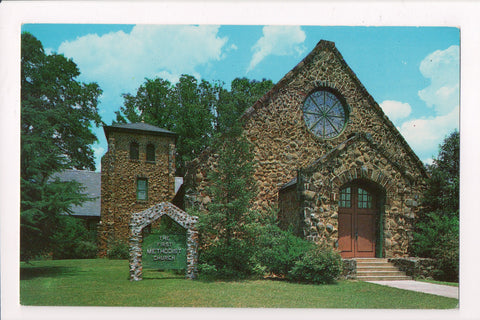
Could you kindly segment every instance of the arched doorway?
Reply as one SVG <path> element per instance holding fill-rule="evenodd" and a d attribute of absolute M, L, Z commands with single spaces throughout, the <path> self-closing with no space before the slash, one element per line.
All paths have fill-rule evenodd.
<path fill-rule="evenodd" d="M 382 242 L 382 205 L 384 198 L 383 194 L 378 186 L 368 181 L 358 180 L 347 184 L 340 188 L 340 193 L 338 219 L 338 246 L 340 250 L 342 258 L 369 257 L 375 257 L 381 255 L 381 248 L 377 248 Z"/>

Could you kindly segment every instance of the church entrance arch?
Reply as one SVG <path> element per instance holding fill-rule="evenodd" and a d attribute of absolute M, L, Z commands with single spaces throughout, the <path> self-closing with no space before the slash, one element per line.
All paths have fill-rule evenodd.
<path fill-rule="evenodd" d="M 383 213 L 384 193 L 378 185 L 372 182 L 363 180 L 356 180 L 342 186 L 340 189 L 338 220 L 338 244 L 342 258 L 371 257 L 381 256 L 381 251 L 383 234 Z"/>

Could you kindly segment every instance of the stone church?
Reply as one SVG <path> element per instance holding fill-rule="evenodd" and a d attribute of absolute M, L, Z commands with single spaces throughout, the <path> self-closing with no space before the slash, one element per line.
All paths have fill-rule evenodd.
<path fill-rule="evenodd" d="M 367 257 L 407 257 L 415 215 L 418 209 L 418 199 L 423 190 L 426 173 L 424 166 L 395 127 L 346 63 L 333 43 L 322 40 L 301 62 L 288 73 L 267 93 L 243 114 L 244 133 L 253 146 L 256 166 L 254 177 L 257 183 L 257 191 L 253 207 L 258 210 L 279 209 L 278 219 L 282 228 L 293 230 L 296 234 L 317 243 L 337 248 L 344 258 Z M 208 170 L 215 165 L 215 155 L 208 149 L 190 164 L 181 189 L 175 188 L 175 133 L 143 123 L 108 126 L 104 128 L 108 143 L 108 151 L 102 159 L 101 190 L 101 219 L 98 236 L 101 257 L 114 241 L 127 240 L 129 236 L 128 224 L 132 213 L 139 212 L 165 200 L 181 206 L 195 206 L 203 210 L 211 200 L 206 193 Z"/>
<path fill-rule="evenodd" d="M 254 201 L 254 209 L 264 210 L 275 206 L 279 211 L 278 218 L 281 227 L 293 229 L 298 235 L 317 243 L 338 248 L 343 258 L 368 257 L 407 257 L 415 215 L 418 210 L 418 200 L 423 189 L 426 176 L 425 167 L 350 68 L 332 42 L 321 40 L 312 52 L 288 73 L 267 93 L 242 115 L 246 137 L 253 144 L 256 166 L 254 177 L 257 183 L 258 192 Z M 206 173 L 215 162 L 213 154 L 207 150 L 191 164 L 190 171 L 185 177 L 186 204 L 204 208 L 211 201 L 206 194 Z"/>

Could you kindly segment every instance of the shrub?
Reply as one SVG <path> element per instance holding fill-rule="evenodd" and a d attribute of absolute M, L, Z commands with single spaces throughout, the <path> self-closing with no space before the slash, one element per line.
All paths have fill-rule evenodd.
<path fill-rule="evenodd" d="M 439 154 L 427 168 L 429 175 L 426 188 L 422 198 L 422 210 L 416 215 L 416 228 L 414 232 L 414 240 L 410 252 L 417 256 L 436 259 L 439 271 L 434 278 L 441 280 L 454 281 L 458 280 L 459 246 L 459 198 L 460 140 L 459 133 L 455 131 L 444 140 L 440 147 Z"/>
<path fill-rule="evenodd" d="M 307 252 L 313 248 L 314 244 L 298 237 L 290 232 L 282 230 L 277 225 L 267 225 L 259 228 L 255 243 L 256 250 L 255 255 L 255 259 L 259 265 L 264 266 L 265 272 L 280 276 L 287 276 L 288 272 L 294 267 L 296 261 L 300 260 L 303 256 Z"/>
<path fill-rule="evenodd" d="M 240 279 L 259 274 L 259 269 L 255 264 L 253 258 L 253 247 L 248 245 L 244 239 L 230 239 L 228 242 L 221 240 L 216 241 L 211 245 L 200 251 L 199 260 L 201 266 L 200 272 L 205 272 L 207 276 L 213 276 L 224 279 Z"/>
<path fill-rule="evenodd" d="M 107 258 L 112 259 L 129 259 L 129 250 L 128 246 L 125 242 L 117 241 L 110 245 L 111 249 L 107 250 Z"/>
<path fill-rule="evenodd" d="M 330 249 L 315 248 L 310 250 L 298 261 L 297 261 L 292 269 L 288 274 L 288 279 L 294 281 L 306 283 L 321 284 L 326 284 L 333 283 L 340 275 L 342 271 L 342 261 L 340 254 Z"/>
<path fill-rule="evenodd" d="M 57 229 L 52 238 L 54 245 L 52 253 L 53 259 L 84 259 L 95 258 L 97 251 L 97 245 L 92 239 L 82 220 L 69 216 L 61 216 L 59 219 L 59 223 Z"/>
<path fill-rule="evenodd" d="M 414 234 L 413 253 L 418 256 L 433 258 L 437 261 L 438 270 L 435 276 L 435 279 L 447 281 L 458 281 L 459 243 L 459 222 L 457 217 L 439 212 L 434 212 L 425 215 L 425 222 L 419 222 L 416 227 L 416 230 Z"/>

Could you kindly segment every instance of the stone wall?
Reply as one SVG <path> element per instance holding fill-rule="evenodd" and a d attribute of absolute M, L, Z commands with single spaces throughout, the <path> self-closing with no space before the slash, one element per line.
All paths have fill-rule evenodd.
<path fill-rule="evenodd" d="M 160 202 L 171 201 L 174 196 L 175 170 L 175 138 L 171 136 L 140 134 L 129 132 L 110 132 L 108 142 L 108 150 L 102 159 L 102 184 L 101 219 L 98 238 L 100 257 L 106 256 L 107 248 L 118 242 L 127 242 L 129 235 L 129 224 L 132 213 L 139 212 Z M 148 178 L 148 197 L 147 201 L 137 200 L 137 178 Z M 133 140 L 139 144 L 139 160 L 130 160 L 130 144 Z M 149 142 L 155 146 L 155 162 L 146 161 L 146 146 Z"/>
<path fill-rule="evenodd" d="M 357 275 L 357 263 L 355 259 L 342 259 L 343 267 L 342 273 L 340 277 L 342 279 L 348 280 L 349 279 L 356 279 Z"/>
<path fill-rule="evenodd" d="M 411 222 L 415 214 L 416 198 L 426 175 L 423 165 L 413 152 L 399 132 L 368 93 L 331 42 L 321 41 L 314 50 L 263 97 L 252 106 L 242 117 L 246 136 L 253 146 L 256 166 L 254 177 L 259 188 L 254 203 L 254 209 L 264 210 L 277 205 L 278 193 L 281 186 L 296 177 L 298 169 L 310 167 L 319 159 L 329 154 L 352 136 L 359 133 L 369 137 L 370 143 L 358 143 L 340 158 L 331 160 L 337 170 L 347 170 L 345 174 L 360 170 L 365 166 L 372 173 L 369 177 L 381 184 L 384 178 L 375 175 L 386 174 L 391 182 L 392 189 L 387 191 L 390 195 L 396 193 L 395 199 L 387 195 L 388 207 L 385 214 L 386 218 L 385 246 L 390 256 L 404 255 L 407 249 Z M 329 88 L 336 91 L 345 99 L 349 109 L 349 116 L 346 128 L 339 136 L 332 139 L 320 139 L 308 130 L 303 119 L 302 105 L 311 92 L 322 87 Z M 321 185 L 330 181 L 327 177 L 330 173 L 322 171 L 311 181 L 303 181 L 303 200 L 317 202 L 290 214 L 302 216 L 305 221 L 305 236 L 315 241 L 325 240 L 335 244 L 336 238 L 335 202 L 329 194 L 325 193 L 319 198 Z M 197 206 L 201 209 L 210 201 L 205 192 L 208 182 L 206 178 L 208 171 L 215 167 L 215 150 L 206 150 L 199 159 L 191 163 L 186 178 L 186 206 Z M 350 158 L 350 162 L 342 167 L 341 162 Z"/>
<path fill-rule="evenodd" d="M 392 258 L 387 260 L 394 264 L 400 271 L 404 271 L 407 275 L 412 277 L 416 279 L 433 279 L 438 273 L 438 267 L 437 263 L 434 259 L 426 258 Z"/>

